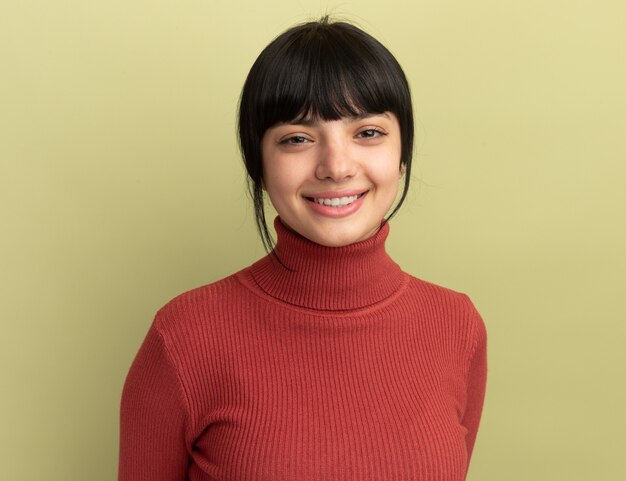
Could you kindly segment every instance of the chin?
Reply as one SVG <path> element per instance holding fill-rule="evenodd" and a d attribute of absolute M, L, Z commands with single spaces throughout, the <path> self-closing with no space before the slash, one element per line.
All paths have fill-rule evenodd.
<path fill-rule="evenodd" d="M 317 244 L 328 247 L 341 247 L 356 243 L 367 239 L 375 235 L 379 231 L 380 223 L 363 222 L 363 219 L 324 219 L 321 221 L 318 219 L 307 219 L 306 222 L 302 220 L 302 216 L 288 216 L 286 215 L 280 216 L 282 223 L 289 229 Z"/>

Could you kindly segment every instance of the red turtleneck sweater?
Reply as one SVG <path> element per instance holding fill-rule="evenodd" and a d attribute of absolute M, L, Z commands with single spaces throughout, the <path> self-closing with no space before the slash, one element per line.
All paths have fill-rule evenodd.
<path fill-rule="evenodd" d="M 122 394 L 119 463 L 119 481 L 460 481 L 465 479 L 480 420 L 486 384 L 486 331 L 482 319 L 467 296 L 405 274 L 385 251 L 388 223 L 371 239 L 335 249 L 316 244 L 286 229 L 277 218 L 275 225 L 278 237 L 276 251 L 291 272 L 268 256 L 228 278 L 179 295 L 159 310 L 128 373 Z"/>

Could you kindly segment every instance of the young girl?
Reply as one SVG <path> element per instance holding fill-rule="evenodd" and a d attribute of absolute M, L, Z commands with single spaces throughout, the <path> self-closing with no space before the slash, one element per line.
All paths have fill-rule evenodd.
<path fill-rule="evenodd" d="M 459 481 L 465 479 L 480 420 L 486 384 L 486 329 L 468 296 L 405 274 L 386 252 L 384 243 L 391 229 L 387 221 L 403 203 L 409 184 L 413 138 L 412 106 L 407 81 L 394 56 L 376 40 L 351 24 L 324 19 L 290 28 L 267 46 L 253 65 L 242 91 L 239 115 L 240 144 L 249 178 L 259 232 L 270 254 L 248 267 L 222 280 L 179 295 L 159 310 L 128 373 L 122 395 L 119 481 Z M 264 214 L 265 193 L 277 211 L 275 245 L 269 233 Z M 403 177 L 403 188 L 398 204 L 392 209 Z"/>

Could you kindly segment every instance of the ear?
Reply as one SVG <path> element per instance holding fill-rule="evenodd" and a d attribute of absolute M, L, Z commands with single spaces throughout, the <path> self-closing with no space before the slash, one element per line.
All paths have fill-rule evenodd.
<path fill-rule="evenodd" d="M 399 178 L 400 178 L 404 175 L 406 168 L 405 169 L 405 164 L 401 163 L 400 165 L 399 174 Z"/>

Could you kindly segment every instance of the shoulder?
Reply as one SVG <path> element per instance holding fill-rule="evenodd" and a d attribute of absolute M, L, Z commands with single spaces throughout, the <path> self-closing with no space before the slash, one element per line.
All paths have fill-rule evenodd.
<path fill-rule="evenodd" d="M 212 300 L 219 300 L 223 295 L 227 295 L 229 291 L 237 288 L 237 283 L 235 279 L 236 274 L 231 274 L 225 278 L 181 292 L 166 302 L 157 312 L 170 313 L 174 311 L 191 309 Z"/>
<path fill-rule="evenodd" d="M 485 333 L 485 324 L 473 301 L 468 294 L 409 275 L 409 284 L 407 288 L 407 294 L 416 308 L 433 320 L 441 328 L 447 331 L 452 330 L 462 334 L 468 345 L 474 344 L 476 339 Z"/>
<path fill-rule="evenodd" d="M 424 302 L 432 303 L 442 308 L 452 309 L 467 314 L 473 314 L 476 310 L 474 305 L 469 296 L 465 293 L 424 280 L 408 274 L 409 280 L 408 291 L 413 296 Z"/>
<path fill-rule="evenodd" d="M 247 291 L 238 279 L 239 271 L 215 282 L 193 288 L 176 295 L 157 310 L 154 321 L 157 328 L 164 336 L 173 336 L 177 333 L 184 333 L 187 337 L 201 330 L 213 329 L 219 323 L 232 317 L 234 311 L 245 305 L 247 296 Z"/>

